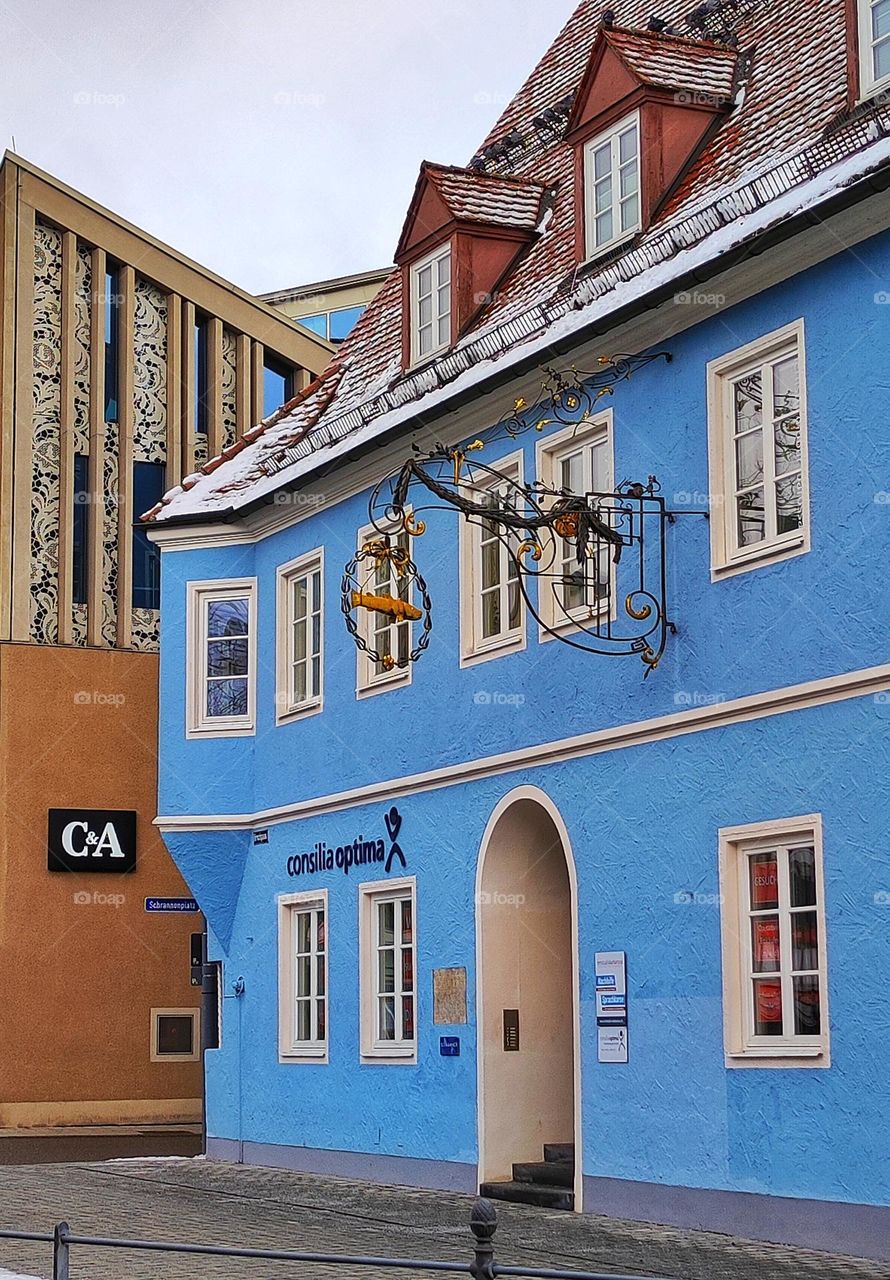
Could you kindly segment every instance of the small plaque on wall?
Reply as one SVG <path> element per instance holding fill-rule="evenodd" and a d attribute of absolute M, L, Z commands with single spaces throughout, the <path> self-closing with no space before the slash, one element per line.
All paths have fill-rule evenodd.
<path fill-rule="evenodd" d="M 447 968 L 433 970 L 434 1025 L 462 1025 L 467 1023 L 467 974 L 465 968 Z"/>

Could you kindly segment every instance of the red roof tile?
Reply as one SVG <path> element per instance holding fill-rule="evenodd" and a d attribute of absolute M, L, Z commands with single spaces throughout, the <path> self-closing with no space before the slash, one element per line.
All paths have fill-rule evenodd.
<path fill-rule="evenodd" d="M 736 102 L 651 227 L 621 253 L 625 261 L 651 245 L 660 245 L 673 228 L 680 248 L 689 218 L 724 197 L 729 206 L 747 181 L 822 139 L 847 106 L 846 0 L 821 0 L 810 6 L 795 0 L 727 0 L 727 21 L 734 26 L 740 62 L 751 58 L 751 71 Z M 499 289 L 495 299 L 460 342 L 457 351 L 506 322 L 522 323 L 533 311 L 553 307 L 578 276 L 573 222 L 575 172 L 571 147 L 562 138 L 573 95 L 583 79 L 600 26 L 603 0 L 584 0 L 493 128 L 476 158 L 491 171 L 484 179 L 460 170 L 431 167 L 443 196 L 461 216 L 534 218 L 541 189 L 556 189 L 555 199 L 540 232 Z M 423 375 L 404 375 L 401 366 L 401 285 L 395 272 L 337 354 L 337 378 L 307 393 L 289 410 L 279 413 L 241 456 L 224 463 L 181 503 L 169 494 L 168 514 L 195 512 L 198 496 L 208 514 L 227 505 L 221 490 L 232 482 L 241 488 L 279 468 L 286 449 L 312 429 L 311 440 L 327 444 L 329 424 L 352 415 L 384 391 L 399 403 L 418 398 Z M 698 37 L 687 23 L 691 0 L 661 0 L 657 13 L 685 38 L 647 32 L 653 0 L 613 0 L 616 28 L 605 36 L 640 76 L 661 87 L 729 95 L 736 52 Z M 588 291 L 613 278 L 616 268 L 605 262 L 582 271 L 578 289 Z M 491 155 L 483 149 L 505 139 L 511 144 Z M 446 378 L 447 356 L 439 364 L 440 378 Z M 432 375 L 423 391 L 439 386 Z"/>
<path fill-rule="evenodd" d="M 427 165 L 425 171 L 427 178 L 435 187 L 454 217 L 459 220 L 527 229 L 534 229 L 538 222 L 544 188 L 537 183 L 527 180 L 476 173 L 468 169 Z"/>

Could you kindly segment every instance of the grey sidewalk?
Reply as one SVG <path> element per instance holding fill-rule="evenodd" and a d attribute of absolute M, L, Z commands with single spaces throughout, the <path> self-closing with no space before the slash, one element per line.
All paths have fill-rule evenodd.
<path fill-rule="evenodd" d="M 472 1199 L 462 1195 L 394 1188 L 192 1159 L 0 1167 L 0 1227 L 44 1232 L 64 1217 L 75 1233 L 122 1236 L 333 1253 L 341 1252 L 457 1260 L 470 1259 L 469 1213 Z M 890 1265 L 762 1244 L 720 1236 L 508 1205 L 499 1207 L 497 1261 L 506 1264 L 658 1275 L 685 1280 L 851 1280 L 859 1276 L 890 1280 Z M 74 1248 L 71 1280 L 192 1280 L 206 1276 L 235 1280 L 378 1277 L 407 1273 L 111 1251 Z M 49 1277 L 49 1246 L 0 1240 L 0 1266 L 39 1277 Z"/>

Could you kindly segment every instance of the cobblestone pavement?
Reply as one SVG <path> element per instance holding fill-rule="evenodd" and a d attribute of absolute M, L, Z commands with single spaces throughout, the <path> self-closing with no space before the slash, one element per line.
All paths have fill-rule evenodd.
<path fill-rule="evenodd" d="M 74 1233 L 335 1253 L 382 1255 L 461 1261 L 470 1259 L 469 1211 L 473 1200 L 468 1196 L 398 1188 L 187 1159 L 0 1167 L 0 1228 L 49 1232 L 53 1223 L 65 1217 Z M 890 1279 L 890 1265 L 763 1244 L 716 1235 L 508 1205 L 499 1207 L 496 1260 L 504 1264 L 664 1276 L 684 1280 L 854 1280 L 860 1277 Z M 192 1280 L 224 1276 L 228 1280 L 381 1279 L 407 1274 L 428 1277 L 433 1273 L 194 1257 L 72 1247 L 72 1280 Z M 45 1279 L 51 1275 L 50 1245 L 0 1240 L 0 1267 Z"/>

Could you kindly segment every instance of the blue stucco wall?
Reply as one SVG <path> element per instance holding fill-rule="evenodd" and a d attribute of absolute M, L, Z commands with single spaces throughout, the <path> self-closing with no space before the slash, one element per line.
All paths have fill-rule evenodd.
<path fill-rule="evenodd" d="M 270 828 L 269 844 L 250 848 L 238 899 L 234 934 L 224 957 L 227 993 L 222 1048 L 208 1056 L 208 1121 L 211 1135 L 269 1143 L 474 1163 L 476 1152 L 474 889 L 477 856 L 487 819 L 502 796 L 523 782 L 541 787 L 556 803 L 566 822 L 578 871 L 584 1172 L 588 1175 L 874 1204 L 890 1204 L 890 1168 L 882 1155 L 890 1111 L 883 1067 L 888 1017 L 884 1000 L 890 879 L 883 847 L 890 814 L 887 705 L 864 698 L 400 799 L 404 823 L 400 840 L 418 884 L 418 1065 L 359 1065 L 357 883 L 375 877 L 369 869 L 290 878 L 286 869 L 288 854 L 383 827 L 382 804 Z M 829 1069 L 729 1070 L 724 1066 L 719 906 L 700 901 L 718 895 L 717 834 L 719 827 L 811 813 L 823 813 L 832 1065 Z M 277 1052 L 277 894 L 321 886 L 329 888 L 330 1063 L 279 1064 Z M 597 1063 L 593 971 L 596 950 L 627 950 L 631 1059 L 625 1067 Z M 431 970 L 454 964 L 469 968 L 470 1026 L 432 1026 Z M 216 836 L 191 834 L 169 837 L 170 846 L 198 897 L 224 877 L 205 855 Z M 462 1036 L 460 1058 L 439 1057 L 439 1034 Z M 247 986 L 240 1001 L 229 995 L 238 975 Z M 700 903 L 675 901 L 691 890 Z"/>
<path fill-rule="evenodd" d="M 245 833 L 175 834 L 166 842 L 212 921 L 227 983 L 244 975 L 246 995 L 225 1000 L 223 1048 L 208 1055 L 208 1124 L 215 1137 L 473 1163 L 476 1157 L 474 877 L 481 836 L 494 806 L 511 787 L 531 782 L 548 792 L 568 825 L 579 876 L 584 1173 L 593 1176 L 890 1205 L 890 1167 L 882 1158 L 890 1108 L 884 1083 L 888 907 L 874 897 L 890 891 L 885 845 L 890 809 L 887 703 L 862 698 L 422 794 L 401 801 L 410 874 L 418 876 L 418 1065 L 359 1065 L 356 882 L 375 873 L 288 878 L 287 855 L 382 826 L 383 803 L 270 828 L 268 845 L 252 847 Z M 658 476 L 670 502 L 697 506 L 708 491 L 705 363 L 802 316 L 806 323 L 812 552 L 712 585 L 707 522 L 681 519 L 667 534 L 671 613 L 680 627 L 659 670 L 644 684 L 637 659 L 605 660 L 539 641 L 530 622 L 527 649 L 462 670 L 459 665 L 456 519 L 435 515 L 413 550 L 435 600 L 433 643 L 407 686 L 357 701 L 355 651 L 339 616 L 339 581 L 367 515 L 367 494 L 357 495 L 253 546 L 164 553 L 163 577 L 161 814 L 247 813 L 512 749 L 879 664 L 887 659 L 887 595 L 882 586 L 890 526 L 890 446 L 885 352 L 890 342 L 890 307 L 874 304 L 876 283 L 890 275 L 890 237 L 884 235 L 671 339 L 672 365 L 654 364 L 618 389 L 613 401 L 616 479 Z M 823 814 L 832 1050 L 831 1069 L 729 1070 L 724 1065 L 719 908 L 674 902 L 678 893 L 718 894 L 718 828 L 815 812 Z M 254 738 L 185 741 L 185 589 L 189 580 L 248 576 L 259 581 L 258 727 Z M 330 1064 L 278 1063 L 276 894 L 318 885 L 330 889 Z M 322 544 L 325 549 L 325 709 L 297 723 L 275 726 L 275 572 L 278 565 Z M 631 1059 L 625 1068 L 596 1063 L 592 954 L 605 948 L 628 953 Z M 470 1027 L 432 1027 L 431 970 L 465 964 L 470 974 Z M 452 1030 L 464 1040 L 460 1059 L 440 1058 L 437 1037 Z M 526 440 L 526 480 L 534 476 L 534 438 Z M 520 695 L 509 701 L 479 701 L 479 693 Z"/>

